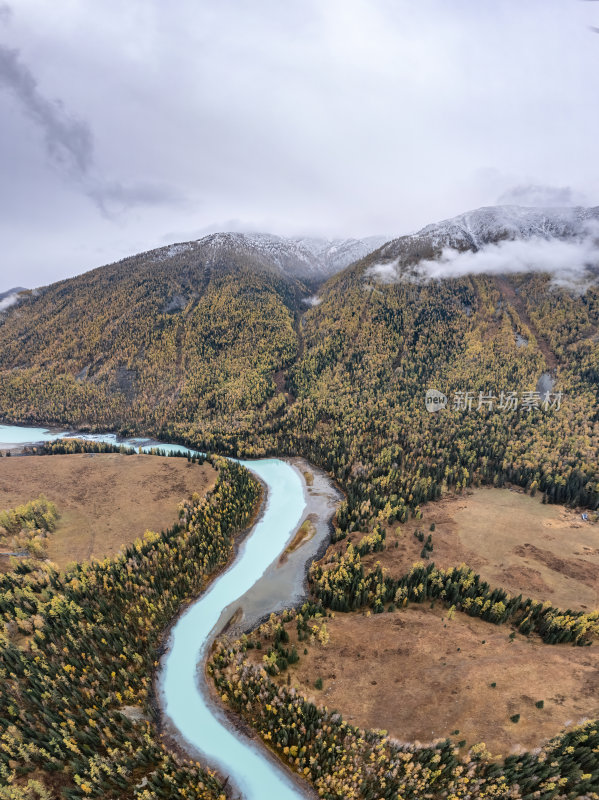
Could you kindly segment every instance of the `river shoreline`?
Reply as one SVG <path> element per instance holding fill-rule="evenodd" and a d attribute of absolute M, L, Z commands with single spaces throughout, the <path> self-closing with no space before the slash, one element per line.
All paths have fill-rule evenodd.
<path fill-rule="evenodd" d="M 165 747 L 178 759 L 192 759 L 206 767 L 221 781 L 228 796 L 314 798 L 313 789 L 237 715 L 222 704 L 206 668 L 214 642 L 224 629 L 235 639 L 245 630 L 253 629 L 272 614 L 297 605 L 307 596 L 307 575 L 310 564 L 328 547 L 334 514 L 343 495 L 328 475 L 300 457 L 255 459 L 239 461 L 261 482 L 261 497 L 251 522 L 234 536 L 232 553 L 228 560 L 208 577 L 199 596 L 184 603 L 162 634 L 158 653 L 159 667 L 152 680 L 148 706 Z M 8 446 L 13 453 L 24 446 L 62 438 L 76 438 L 79 432 L 72 430 L 10 426 L 0 433 L 8 435 Z M 143 437 L 127 438 L 114 434 L 82 433 L 80 438 L 146 448 L 157 447 L 195 452 L 186 446 Z M 280 559 L 303 522 L 309 518 L 316 521 L 316 534 Z"/>
<path fill-rule="evenodd" d="M 274 748 L 269 746 L 242 716 L 223 703 L 217 691 L 213 678 L 208 671 L 209 656 L 217 639 L 225 634 L 233 639 L 250 632 L 269 619 L 270 612 L 257 619 L 248 620 L 242 625 L 227 622 L 220 633 L 215 633 L 211 638 L 208 655 L 198 666 L 198 680 L 206 688 L 211 706 L 225 717 L 232 728 L 242 735 L 248 738 L 262 750 L 263 755 L 273 763 L 283 767 L 302 795 L 307 800 L 313 800 L 318 797 L 313 787 L 286 762 Z M 313 497 L 305 477 L 307 467 L 314 476 L 314 471 L 322 476 L 326 475 L 304 459 L 299 457 L 281 459 L 294 467 L 301 477 L 306 505 L 302 518 L 292 533 L 290 540 L 306 519 L 318 514 L 321 509 L 317 498 Z M 309 590 L 307 580 L 310 565 L 324 554 L 330 543 L 330 536 L 323 538 L 314 554 L 304 561 L 301 580 L 302 588 L 301 596 L 295 598 L 295 602 L 285 603 L 284 608 L 296 607 L 309 597 Z M 327 524 L 328 534 L 332 533 L 333 528 L 332 523 L 334 512 L 326 519 L 319 518 L 319 522 Z M 185 743 L 175 734 L 173 738 L 178 751 L 185 753 Z M 231 785 L 226 784 L 227 797 L 233 797 Z M 266 575 L 259 580 L 269 580 Z M 340 497 L 342 493 L 335 487 Z M 219 774 L 217 769 L 214 774 Z"/>
<path fill-rule="evenodd" d="M 229 727 L 238 734 L 248 739 L 264 758 L 274 765 L 283 769 L 304 800 L 314 800 L 317 796 L 313 788 L 284 761 L 276 751 L 267 745 L 249 723 L 222 702 L 207 667 L 215 641 L 225 632 L 233 638 L 237 638 L 243 633 L 253 630 L 270 617 L 271 611 L 238 621 L 236 619 L 245 595 L 230 604 L 238 607 L 223 620 L 226 609 L 206 641 L 205 649 L 197 666 L 196 683 L 214 714 L 227 721 Z M 293 596 L 288 598 L 280 597 L 279 610 L 296 606 L 308 597 L 307 575 L 311 563 L 322 555 L 329 545 L 335 509 L 331 508 L 329 514 L 322 516 L 322 494 L 307 483 L 305 474 L 308 470 L 316 479 L 331 481 L 325 473 L 299 457 L 281 459 L 292 467 L 301 480 L 305 504 L 304 510 L 298 523 L 289 533 L 288 541 L 292 541 L 295 534 L 305 519 L 316 515 L 321 526 L 321 534 L 316 541 L 317 549 L 306 557 L 301 558 L 303 545 L 297 549 L 296 568 Z M 160 715 L 159 729 L 165 745 L 175 754 L 183 758 L 200 759 L 223 783 L 227 798 L 239 797 L 239 790 L 230 776 L 225 777 L 220 766 L 191 744 L 174 725 L 167 714 L 161 684 L 162 667 L 170 652 L 172 631 L 178 620 L 188 607 L 189 603 L 180 612 L 169 627 L 163 639 L 165 648 L 160 657 L 161 664 L 153 682 L 153 698 Z M 231 567 L 249 530 L 259 522 L 264 513 L 268 498 L 268 490 L 265 486 L 263 499 L 252 526 L 247 527 L 237 538 L 234 555 L 227 565 L 211 578 L 210 583 Z M 281 567 L 278 556 L 254 586 L 267 584 L 273 572 Z M 340 491 L 333 487 L 339 501 L 342 496 Z M 322 526 L 326 526 L 326 536 L 322 536 Z M 245 462 L 245 466 L 250 469 L 249 462 Z M 253 472 L 254 478 L 261 479 Z M 202 593 L 209 588 L 208 583 Z"/>
<path fill-rule="evenodd" d="M 300 457 L 279 458 L 293 468 L 301 481 L 305 506 L 301 517 L 290 533 L 288 539 L 281 552 L 250 590 L 232 605 L 244 605 L 244 613 L 241 618 L 232 622 L 227 633 L 233 638 L 239 638 L 242 634 L 253 630 L 270 617 L 270 613 L 279 613 L 285 609 L 299 605 L 307 599 L 309 592 L 307 576 L 312 562 L 321 558 L 330 544 L 333 527 L 332 521 L 338 505 L 344 496 L 326 473 Z M 304 522 L 309 519 L 315 521 L 315 533 L 281 561 L 280 556 L 286 553 L 286 548 Z M 277 600 L 268 611 L 260 614 L 259 605 L 266 603 L 268 593 Z M 314 483 L 310 486 L 304 477 L 307 470 L 312 475 Z M 245 465 L 251 470 L 251 462 L 245 461 Z M 274 593 L 274 588 L 280 589 L 280 593 Z M 233 609 L 227 621 L 233 616 Z"/>
<path fill-rule="evenodd" d="M 317 800 L 318 796 L 313 787 L 285 762 L 276 750 L 265 742 L 258 733 L 245 719 L 223 703 L 218 693 L 212 677 L 207 670 L 209 660 L 205 660 L 203 666 L 203 676 L 212 706 L 219 710 L 236 732 L 251 740 L 253 744 L 261 750 L 264 757 L 268 759 L 270 763 L 284 769 L 290 779 L 295 785 L 298 791 L 305 800 Z M 233 794 L 234 786 L 229 784 L 228 779 L 225 788 L 226 795 L 229 800 L 235 800 L 242 795 Z M 217 770 L 213 770 L 216 775 L 222 777 Z"/>
<path fill-rule="evenodd" d="M 225 572 L 237 558 L 240 546 L 263 516 L 268 501 L 268 487 L 257 475 L 253 476 L 261 485 L 260 499 L 250 521 L 246 527 L 235 534 L 232 544 L 233 548 L 231 555 L 227 562 L 216 569 L 209 575 L 199 595 L 184 602 L 161 636 L 157 654 L 160 665 L 168 655 L 170 648 L 169 642 L 173 629 L 182 615 L 186 613 L 190 606 L 210 588 L 211 584 Z M 160 690 L 160 666 L 152 676 L 151 693 L 148 701 L 159 736 L 167 750 L 180 761 L 186 761 L 200 757 L 204 761 L 202 754 L 190 747 L 190 743 L 182 737 L 164 711 Z M 219 770 L 206 762 L 201 765 L 211 771 L 221 782 L 227 798 L 233 798 L 228 776 L 224 776 Z"/>

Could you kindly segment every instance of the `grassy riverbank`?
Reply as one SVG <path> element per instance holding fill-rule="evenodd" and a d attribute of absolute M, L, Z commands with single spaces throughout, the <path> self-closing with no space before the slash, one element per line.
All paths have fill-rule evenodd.
<path fill-rule="evenodd" d="M 231 558 L 236 532 L 249 524 L 260 495 L 260 486 L 245 469 L 222 459 L 213 460 L 219 478 L 210 494 L 185 502 L 179 522 L 163 533 L 144 536 L 115 557 L 77 565 L 64 572 L 24 561 L 18 571 L 0 577 L 0 610 L 5 621 L 17 621 L 18 633 L 34 630 L 29 648 L 18 647 L 7 635 L 0 642 L 0 718 L 4 731 L 0 762 L 1 782 L 26 797 L 26 787 L 31 778 L 39 779 L 50 793 L 68 798 L 145 795 L 170 798 L 181 789 L 189 799 L 210 800 L 220 797 L 223 788 L 213 773 L 193 762 L 180 760 L 166 749 L 158 733 L 151 701 L 152 678 L 159 655 L 163 631 L 186 601 L 202 591 L 211 574 Z M 141 709 L 135 721 L 131 720 L 130 705 Z"/>

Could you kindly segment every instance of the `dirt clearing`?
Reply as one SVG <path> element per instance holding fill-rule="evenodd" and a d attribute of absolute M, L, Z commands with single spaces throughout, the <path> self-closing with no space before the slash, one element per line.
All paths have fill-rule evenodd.
<path fill-rule="evenodd" d="M 413 563 L 420 560 L 423 543 L 414 536 L 414 531 L 422 531 L 425 541 L 430 533 L 433 547 L 428 559 L 443 568 L 466 563 L 494 587 L 502 587 L 512 594 L 522 594 L 535 600 L 548 601 L 558 608 L 589 611 L 599 608 L 599 524 L 582 521 L 581 514 L 557 505 L 543 504 L 540 496 L 532 497 L 517 490 L 482 488 L 473 490 L 462 496 L 450 496 L 422 507 L 423 518 L 388 529 L 386 551 L 362 558 L 365 565 L 370 565 L 378 560 L 394 575 L 398 576 L 408 571 Z M 362 535 L 353 533 L 351 538 L 357 542 Z M 344 550 L 346 545 L 342 542 L 336 547 Z"/>
<path fill-rule="evenodd" d="M 449 736 L 456 744 L 465 740 L 467 747 L 482 740 L 495 756 L 535 748 L 559 733 L 564 727 L 599 715 L 599 646 L 544 645 L 538 638 L 510 637 L 510 629 L 458 613 L 449 621 L 441 607 L 411 605 L 408 609 L 366 617 L 361 612 L 337 613 L 333 619 L 324 620 L 330 636 L 329 644 L 298 642 L 294 622 L 285 625 L 292 643 L 296 643 L 300 661 L 289 668 L 290 680 L 312 702 L 341 712 L 345 720 L 360 727 L 384 729 L 403 742 L 428 742 Z M 250 650 L 252 660 L 259 661 L 264 651 Z M 324 683 L 321 691 L 313 685 L 319 677 Z M 287 671 L 275 679 L 286 684 Z"/>
<path fill-rule="evenodd" d="M 0 459 L 0 509 L 12 508 L 44 494 L 55 504 L 61 516 L 56 530 L 47 538 L 49 559 L 62 568 L 69 562 L 115 555 L 123 544 L 130 543 L 149 529 L 157 531 L 170 527 L 177 521 L 177 509 L 179 502 L 190 497 L 193 492 L 203 494 L 214 486 L 217 474 L 209 464 L 200 465 L 188 463 L 185 458 L 170 458 L 146 455 L 96 454 L 74 454 L 46 456 L 23 456 Z"/>

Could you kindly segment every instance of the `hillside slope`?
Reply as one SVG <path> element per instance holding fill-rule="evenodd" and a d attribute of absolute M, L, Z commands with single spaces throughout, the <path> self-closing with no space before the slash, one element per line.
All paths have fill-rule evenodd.
<path fill-rule="evenodd" d="M 190 246 L 166 247 L 49 287 L 6 312 L 0 319 L 0 416 L 6 420 L 64 423 L 181 438 L 200 447 L 250 456 L 268 453 L 302 454 L 332 472 L 346 489 L 348 500 L 338 515 L 339 526 L 353 528 L 400 519 L 449 487 L 510 481 L 544 493 L 548 500 L 599 506 L 599 293 L 595 284 L 579 295 L 553 286 L 548 275 L 469 276 L 443 281 L 382 283 L 372 276 L 371 265 L 397 256 L 411 236 L 396 240 L 332 277 L 319 291 L 319 303 L 307 310 L 301 302 L 308 288 L 288 273 L 277 248 L 274 256 L 261 247 L 250 252 L 235 236 L 218 234 Z M 460 246 L 472 249 L 499 236 L 526 237 L 532 229 L 558 239 L 574 235 L 570 226 L 549 230 L 545 211 L 526 210 L 507 211 L 483 209 L 465 216 L 471 232 L 477 219 L 477 244 L 464 238 Z M 419 246 L 438 253 L 467 224 L 459 218 L 419 233 Z M 448 408 L 434 415 L 425 410 L 425 390 L 436 389 L 448 396 Z M 526 392 L 544 391 L 554 383 L 550 403 L 538 394 L 531 409 L 522 404 Z M 597 215 L 596 210 L 574 212 L 576 226 Z M 500 407 L 500 397 L 516 394 L 518 408 Z M 453 407 L 459 393 L 470 392 L 466 408 Z M 495 399 L 479 404 L 479 394 Z"/>
<path fill-rule="evenodd" d="M 0 293 L 0 312 L 1 312 L 7 309 L 18 301 L 20 292 L 28 291 L 22 287 L 15 287 L 8 290 Z"/>
<path fill-rule="evenodd" d="M 295 357 L 298 348 L 293 316 L 307 290 L 297 279 L 287 277 L 261 254 L 249 254 L 210 237 L 199 246 L 177 245 L 142 254 L 49 286 L 30 294 L 0 317 L 0 362 L 3 378 L 3 414 L 85 426 L 110 425 L 132 430 L 140 424 L 160 430 L 166 419 L 185 419 L 196 416 L 218 419 L 224 414 L 222 424 L 235 427 L 235 414 L 248 407 L 261 405 L 275 392 L 274 373 Z"/>

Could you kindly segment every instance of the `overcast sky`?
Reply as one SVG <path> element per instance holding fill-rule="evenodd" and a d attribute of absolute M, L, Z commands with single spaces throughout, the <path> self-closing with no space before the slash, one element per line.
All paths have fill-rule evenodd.
<path fill-rule="evenodd" d="M 34 287 L 157 246 L 199 237 L 214 230 L 263 230 L 286 235 L 314 233 L 329 236 L 398 235 L 465 210 L 502 201 L 599 205 L 599 37 L 589 26 L 599 26 L 599 2 L 576 0 L 187 0 L 56 0 L 0 0 L 0 292 L 15 285 Z"/>

